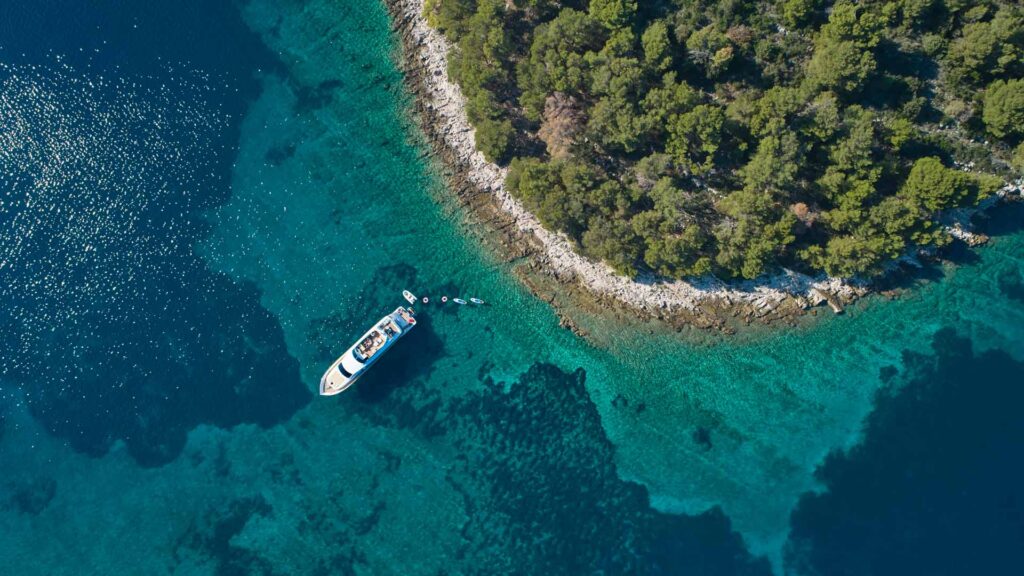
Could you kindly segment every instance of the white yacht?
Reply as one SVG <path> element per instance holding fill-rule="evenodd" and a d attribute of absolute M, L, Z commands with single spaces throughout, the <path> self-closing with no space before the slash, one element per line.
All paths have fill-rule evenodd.
<path fill-rule="evenodd" d="M 339 394 L 350 386 L 400 338 L 417 325 L 412 308 L 399 307 L 392 313 L 384 317 L 332 364 L 320 381 L 320 394 L 326 396 Z"/>

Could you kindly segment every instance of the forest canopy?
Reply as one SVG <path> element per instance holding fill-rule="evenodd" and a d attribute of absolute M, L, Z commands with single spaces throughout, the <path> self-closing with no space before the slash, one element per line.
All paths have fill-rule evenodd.
<path fill-rule="evenodd" d="M 915 248 L 945 245 L 952 240 L 938 221 L 943 210 L 974 205 L 1024 168 L 1024 8 L 1015 0 L 653 0 L 426 0 L 426 18 L 454 44 L 448 70 L 464 91 L 478 147 L 490 161 L 510 165 L 508 187 L 548 228 L 566 233 L 581 251 L 630 276 L 646 270 L 674 278 L 701 275 L 753 278 L 780 266 L 843 277 L 875 275 L 889 262 Z"/>

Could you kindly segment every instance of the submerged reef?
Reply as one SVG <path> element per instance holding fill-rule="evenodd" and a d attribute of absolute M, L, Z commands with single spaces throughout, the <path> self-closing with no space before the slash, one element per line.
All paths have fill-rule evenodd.
<path fill-rule="evenodd" d="M 465 552 L 479 573 L 513 573 L 528 565 L 533 573 L 746 574 L 769 574 L 768 562 L 752 558 L 720 509 L 693 517 L 659 513 L 650 507 L 645 487 L 620 479 L 615 468 L 614 448 L 603 430 L 596 408 L 587 394 L 583 369 L 567 373 L 550 364 L 536 364 L 510 385 L 485 378 L 485 388 L 451 405 L 449 433 L 460 453 L 450 480 L 465 496 L 470 519 L 462 531 L 467 542 Z"/>
<path fill-rule="evenodd" d="M 11 508 L 20 513 L 36 516 L 46 509 L 57 494 L 57 484 L 54 479 L 45 477 L 11 481 L 7 485 L 10 495 L 6 502 L 0 501 L 0 507 Z"/>
<path fill-rule="evenodd" d="M 971 341 L 947 327 L 935 335 L 932 355 L 905 351 L 903 372 L 888 368 L 882 376 L 890 385 L 879 393 L 877 408 L 866 422 L 864 442 L 845 454 L 833 454 L 818 472 L 828 492 L 804 496 L 792 518 L 792 534 L 786 557 L 788 565 L 798 574 L 860 575 L 1009 573 L 1024 565 L 1021 531 L 1024 506 L 1024 464 L 1018 456 L 1024 452 L 1024 364 L 1002 351 L 974 352 Z"/>

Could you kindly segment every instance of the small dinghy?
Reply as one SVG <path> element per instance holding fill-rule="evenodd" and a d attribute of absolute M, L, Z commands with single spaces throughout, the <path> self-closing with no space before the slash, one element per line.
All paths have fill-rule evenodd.
<path fill-rule="evenodd" d="M 478 305 L 481 305 L 485 304 L 485 301 L 481 299 L 472 297 L 468 300 L 471 302 Z"/>
<path fill-rule="evenodd" d="M 467 304 L 466 300 L 464 300 L 460 298 L 453 298 L 452 301 L 458 304 L 463 305 Z"/>
<path fill-rule="evenodd" d="M 407 290 L 403 290 L 402 294 L 404 299 L 410 303 L 411 304 L 415 304 L 416 302 L 416 298 L 411 292 Z"/>

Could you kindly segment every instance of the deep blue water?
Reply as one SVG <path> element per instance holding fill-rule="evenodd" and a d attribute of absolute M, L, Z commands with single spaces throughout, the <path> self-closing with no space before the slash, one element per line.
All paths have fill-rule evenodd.
<path fill-rule="evenodd" d="M 588 343 L 561 329 L 550 307 L 527 293 L 453 205 L 408 111 L 387 15 L 375 0 L 340 3 L 257 0 L 247 3 L 8 2 L 0 5 L 0 359 L 0 560 L 16 574 L 142 573 L 253 574 L 413 573 L 878 574 L 1012 574 L 1024 571 L 1024 362 L 1023 211 L 1009 207 L 986 225 L 996 241 L 893 302 L 872 299 L 844 316 L 773 336 L 696 343 L 579 312 L 596 337 Z M 495 305 L 481 309 L 425 308 L 418 328 L 350 392 L 327 400 L 312 396 L 320 371 L 407 287 L 430 294 L 482 294 Z"/>
<path fill-rule="evenodd" d="M 89 454 L 103 455 L 115 439 L 123 439 L 141 464 L 156 465 L 178 456 L 188 430 L 203 421 L 228 426 L 247 421 L 269 426 L 293 413 L 311 397 L 299 381 L 296 362 L 286 354 L 279 325 L 259 304 L 256 289 L 210 269 L 192 250 L 208 229 L 200 213 L 225 201 L 230 196 L 230 172 L 238 142 L 238 126 L 249 104 L 258 94 L 257 69 L 276 64 L 229 4 L 186 2 L 171 8 L 127 9 L 122 1 L 89 5 L 63 2 L 23 5 L 5 4 L 1 81 L 6 83 L 10 109 L 26 121 L 8 127 L 23 147 L 11 153 L 4 171 L 4 210 L 0 221 L 7 229 L 0 329 L 6 347 L 3 377 L 17 383 L 30 410 L 48 430 Z M 56 166 L 54 156 L 89 155 L 78 164 Z M 44 108 L 28 97 L 34 95 L 63 108 Z M 258 350 L 246 346 L 245 339 L 257 340 Z"/>

